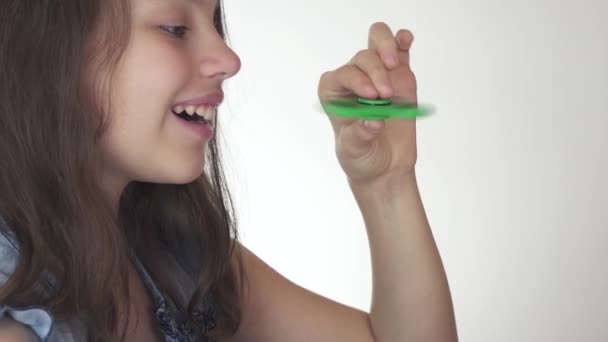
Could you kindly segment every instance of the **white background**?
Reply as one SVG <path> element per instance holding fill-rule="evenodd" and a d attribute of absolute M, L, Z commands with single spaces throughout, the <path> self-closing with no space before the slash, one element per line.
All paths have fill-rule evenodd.
<path fill-rule="evenodd" d="M 474 0 L 391 0 L 275 1 L 225 0 L 230 45 L 242 59 L 241 73 L 226 83 L 226 99 L 220 111 L 226 165 L 235 198 L 243 243 L 289 279 L 324 296 L 367 311 L 370 305 L 371 277 L 366 234 L 358 208 L 335 157 L 333 133 L 327 117 L 315 110 L 318 76 L 347 62 L 358 50 L 366 48 L 369 25 L 378 20 L 388 23 L 395 31 L 405 27 L 415 34 L 411 65 L 417 77 L 419 102 L 435 104 L 437 113 L 418 122 L 419 161 L 417 171 L 421 194 L 447 273 L 454 302 L 460 340 L 473 342 L 608 341 L 608 146 L 606 108 L 608 97 L 608 2 L 601 0 L 574 1 Z"/>

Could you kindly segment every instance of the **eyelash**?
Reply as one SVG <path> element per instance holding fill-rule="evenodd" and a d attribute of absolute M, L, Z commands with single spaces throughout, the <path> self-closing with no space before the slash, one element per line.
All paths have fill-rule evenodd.
<path fill-rule="evenodd" d="M 181 25 L 174 26 L 168 25 L 165 25 L 161 26 L 161 30 L 162 29 L 172 36 L 178 39 L 181 39 L 189 29 L 188 27 Z M 176 29 L 180 31 L 178 33 L 172 32 L 172 29 Z"/>

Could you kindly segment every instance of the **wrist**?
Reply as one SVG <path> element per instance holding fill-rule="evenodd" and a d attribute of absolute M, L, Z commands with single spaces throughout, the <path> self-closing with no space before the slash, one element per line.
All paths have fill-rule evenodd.
<path fill-rule="evenodd" d="M 371 181 L 354 181 L 349 178 L 348 183 L 355 196 L 369 196 L 380 197 L 384 200 L 390 200 L 409 192 L 414 191 L 418 191 L 416 174 L 414 169 L 411 172 L 397 173 L 380 177 Z"/>

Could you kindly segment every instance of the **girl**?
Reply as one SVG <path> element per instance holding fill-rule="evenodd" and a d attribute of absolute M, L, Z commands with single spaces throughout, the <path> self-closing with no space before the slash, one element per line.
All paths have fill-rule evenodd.
<path fill-rule="evenodd" d="M 240 59 L 226 44 L 221 3 L 209 0 L 1 0 L 0 13 L 0 233 L 0 340 L 18 341 L 456 341 L 456 328 L 447 280 L 420 199 L 415 176 L 415 122 L 402 120 L 366 122 L 329 117 L 336 136 L 336 153 L 365 221 L 372 254 L 374 292 L 370 314 L 329 300 L 287 281 L 238 242 L 232 202 L 224 180 L 216 137 L 219 129 L 217 108 L 223 100 L 222 83 L 239 72 Z M 368 49 L 359 51 L 349 63 L 320 77 L 318 92 L 320 102 L 336 96 L 403 97 L 416 103 L 416 81 L 409 67 L 409 50 L 413 37 L 406 29 L 394 35 L 385 23 L 371 25 Z"/>

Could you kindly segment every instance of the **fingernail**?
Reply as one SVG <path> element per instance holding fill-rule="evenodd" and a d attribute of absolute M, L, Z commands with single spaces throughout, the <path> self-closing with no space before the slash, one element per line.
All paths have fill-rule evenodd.
<path fill-rule="evenodd" d="M 400 47 L 405 48 L 406 46 L 406 41 L 403 35 L 401 35 L 398 40 L 398 42 L 400 46 Z"/>
<path fill-rule="evenodd" d="M 406 34 L 407 30 L 403 30 L 405 31 L 399 32 L 401 34 L 398 34 L 398 43 L 399 43 L 401 47 L 405 48 L 407 44 L 406 36 L 409 35 L 412 37 L 412 41 L 413 39 L 413 35 L 411 32 L 407 33 Z"/>

